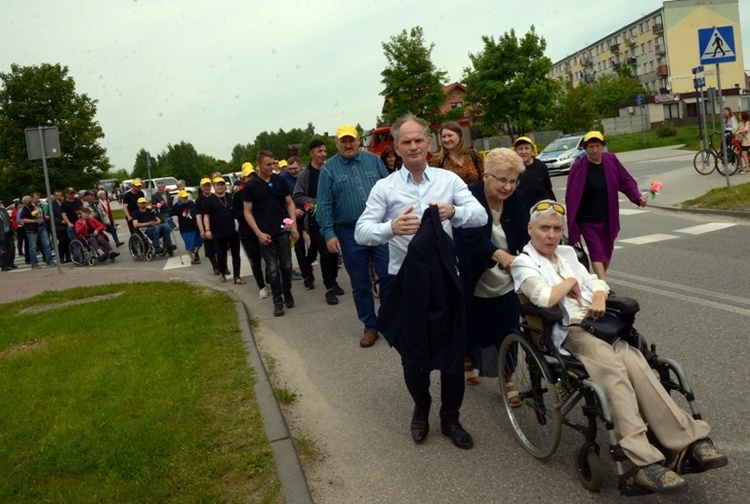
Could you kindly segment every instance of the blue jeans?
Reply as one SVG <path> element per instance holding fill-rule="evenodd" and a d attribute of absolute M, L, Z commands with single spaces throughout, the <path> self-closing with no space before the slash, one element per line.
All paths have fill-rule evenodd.
<path fill-rule="evenodd" d="M 377 332 L 376 326 L 377 318 L 371 286 L 370 269 L 370 262 L 374 264 L 376 274 L 380 283 L 380 302 L 382 306 L 387 298 L 393 278 L 388 274 L 389 254 L 388 244 L 377 246 L 364 246 L 357 243 L 354 238 L 354 227 L 336 225 L 335 232 L 341 246 L 344 265 L 350 277 L 353 297 L 359 320 L 363 323 L 365 330 Z"/>
<path fill-rule="evenodd" d="M 34 266 L 38 264 L 36 246 L 37 248 L 37 239 L 42 247 L 42 253 L 44 261 L 48 265 L 52 263 L 50 244 L 49 237 L 45 225 L 40 225 L 37 232 L 26 231 L 28 247 L 29 247 L 29 254 L 31 265 Z"/>
<path fill-rule="evenodd" d="M 274 305 L 283 303 L 283 294 L 291 293 L 291 269 L 292 271 L 290 234 L 287 232 L 283 232 L 272 238 L 272 243 L 267 246 L 260 245 L 261 254 L 266 265 L 266 282 L 271 288 L 273 301 Z"/>
<path fill-rule="evenodd" d="M 146 228 L 145 233 L 152 241 L 154 248 L 157 249 L 159 248 L 159 239 L 163 237 L 165 246 L 171 247 L 172 245 L 170 234 L 170 229 L 168 225 L 164 223 L 155 226 Z"/>

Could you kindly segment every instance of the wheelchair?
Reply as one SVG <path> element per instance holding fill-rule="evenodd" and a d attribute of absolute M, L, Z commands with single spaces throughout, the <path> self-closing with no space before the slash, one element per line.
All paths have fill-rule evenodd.
<path fill-rule="evenodd" d="M 591 492 L 600 491 L 603 481 L 603 473 L 597 436 L 597 420 L 601 420 L 607 430 L 610 454 L 616 464 L 619 493 L 628 496 L 651 494 L 649 490 L 628 482 L 633 473 L 625 470 L 625 463 L 629 461 L 617 442 L 609 406 L 602 389 L 589 378 L 582 363 L 574 357 L 561 354 L 552 342 L 552 327 L 564 317 L 558 307 L 545 309 L 536 307 L 521 293 L 521 322 L 516 330 L 507 336 L 499 349 L 498 362 L 498 377 L 503 404 L 516 438 L 528 453 L 539 459 L 547 459 L 555 453 L 560 443 L 563 424 L 584 435 L 584 443 L 574 454 L 574 464 L 580 483 Z M 615 297 L 607 300 L 607 308 L 615 310 L 628 322 L 627 333 L 620 337 L 640 350 L 668 393 L 678 393 L 684 396 L 694 419 L 701 419 L 692 391 L 678 362 L 657 355 L 655 345 L 649 347 L 644 337 L 631 326 L 640 307 L 635 299 Z M 519 394 L 520 403 L 513 404 L 503 381 L 505 375 L 510 375 Z M 701 472 L 701 468 L 685 466 L 682 473 Z M 669 465 L 677 455 L 662 450 Z M 582 402 L 582 417 L 574 414 L 574 408 Z M 655 438 L 649 433 L 653 445 L 660 448 Z M 506 366 L 506 358 L 512 363 Z"/>
<path fill-rule="evenodd" d="M 77 237 L 77 238 L 71 241 L 68 247 L 68 252 L 72 263 L 77 266 L 94 266 L 98 261 L 98 256 L 96 251 L 86 239 Z M 110 261 L 114 262 L 115 258 L 113 257 L 109 257 Z"/>
<path fill-rule="evenodd" d="M 148 261 L 152 261 L 154 257 L 158 255 L 162 257 L 168 254 L 171 258 L 174 254 L 174 250 L 164 246 L 158 249 L 154 249 L 151 239 L 142 231 L 134 228 L 132 233 L 128 241 L 128 250 L 135 261 L 140 262 L 144 260 Z"/>

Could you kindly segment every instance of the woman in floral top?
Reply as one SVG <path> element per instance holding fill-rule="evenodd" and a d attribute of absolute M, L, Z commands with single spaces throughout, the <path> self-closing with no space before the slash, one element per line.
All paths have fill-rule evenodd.
<path fill-rule="evenodd" d="M 483 158 L 471 149 L 467 148 L 463 140 L 463 132 L 461 126 L 455 122 L 446 122 L 441 128 L 440 132 L 442 149 L 431 160 L 429 165 L 444 168 L 457 174 L 467 185 L 483 179 L 484 173 Z"/>

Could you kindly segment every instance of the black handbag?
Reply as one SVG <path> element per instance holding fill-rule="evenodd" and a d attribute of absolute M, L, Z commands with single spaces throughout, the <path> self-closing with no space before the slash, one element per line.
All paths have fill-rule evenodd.
<path fill-rule="evenodd" d="M 596 337 L 612 345 L 618 339 L 622 338 L 627 340 L 631 332 L 632 325 L 632 321 L 624 320 L 619 310 L 607 308 L 603 317 L 599 319 L 595 320 L 587 318 L 583 319 L 580 324 L 571 324 L 578 325 Z"/>

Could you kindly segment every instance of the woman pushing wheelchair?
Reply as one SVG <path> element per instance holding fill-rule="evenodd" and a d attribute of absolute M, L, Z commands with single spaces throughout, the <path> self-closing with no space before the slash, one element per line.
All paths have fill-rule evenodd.
<path fill-rule="evenodd" d="M 673 494 L 687 491 L 689 484 L 677 473 L 688 465 L 702 471 L 724 466 L 729 462 L 707 437 L 710 429 L 706 422 L 695 419 L 676 404 L 664 388 L 640 351 L 621 339 L 611 344 L 594 336 L 579 326 L 584 318 L 597 320 L 604 316 L 609 288 L 606 282 L 589 273 L 578 261 L 574 248 L 559 245 L 565 226 L 565 206 L 551 200 L 544 200 L 532 207 L 529 225 L 530 242 L 512 264 L 511 269 L 516 291 L 527 296 L 533 304 L 545 308 L 560 306 L 564 319 L 553 327 L 552 336 L 554 344 L 561 353 L 574 355 L 584 366 L 591 379 L 603 389 L 614 421 L 615 435 L 623 452 L 634 465 L 631 475 L 635 484 L 656 493 Z M 649 429 L 666 451 L 678 454 L 675 471 L 665 465 L 665 455 L 650 442 L 647 433 Z"/>

